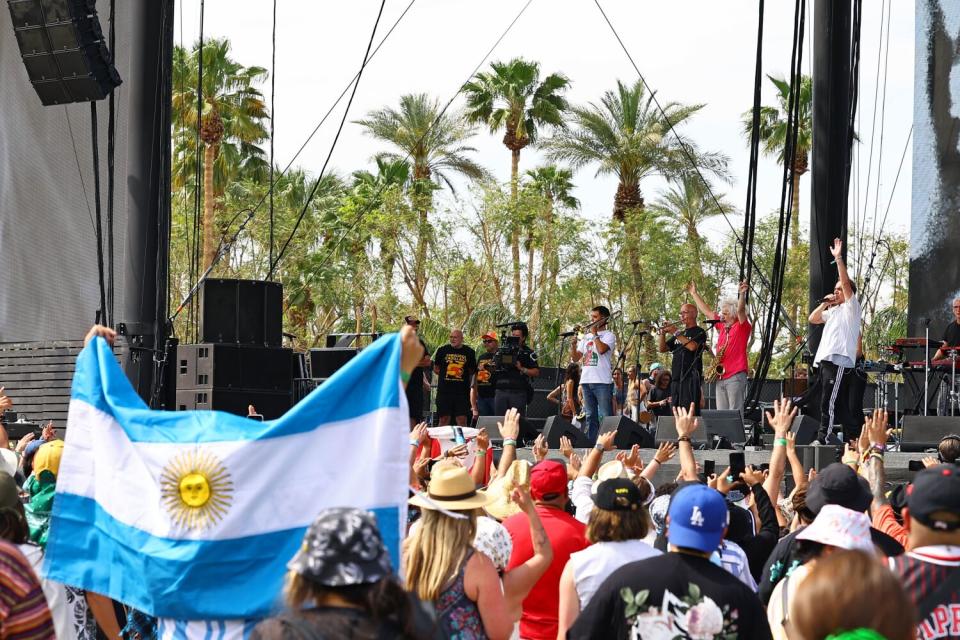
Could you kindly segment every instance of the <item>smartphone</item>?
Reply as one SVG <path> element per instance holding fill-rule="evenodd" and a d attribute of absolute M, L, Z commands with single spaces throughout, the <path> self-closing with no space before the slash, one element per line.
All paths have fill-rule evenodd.
<path fill-rule="evenodd" d="M 263 422 L 265 417 L 261 414 L 248 414 L 247 416 L 248 418 L 256 421 Z"/>
<path fill-rule="evenodd" d="M 708 478 L 715 473 L 715 461 L 708 459 L 703 461 L 703 473 L 706 478 Z"/>
<path fill-rule="evenodd" d="M 454 440 L 457 445 L 465 444 L 466 442 L 465 436 L 462 428 L 458 426 L 453 427 Z"/>
<path fill-rule="evenodd" d="M 739 480 L 740 474 L 745 471 L 745 457 L 744 452 L 738 451 L 729 453 L 729 460 L 730 474 L 735 480 Z"/>
<path fill-rule="evenodd" d="M 922 471 L 925 467 L 924 463 L 920 460 L 909 460 L 908 463 L 908 470 L 911 472 L 915 472 Z"/>

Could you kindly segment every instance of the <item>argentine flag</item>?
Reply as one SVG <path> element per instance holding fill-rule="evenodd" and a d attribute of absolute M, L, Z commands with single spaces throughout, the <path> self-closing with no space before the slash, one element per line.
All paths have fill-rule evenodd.
<path fill-rule="evenodd" d="M 262 423 L 218 411 L 171 412 L 150 410 L 135 393 L 103 338 L 94 338 L 78 356 L 45 561 L 47 578 L 103 594 L 157 617 L 185 620 L 263 617 L 276 609 L 287 563 L 301 543 L 306 528 L 323 507 L 353 506 L 372 510 L 397 568 L 399 545 L 405 523 L 408 492 L 408 416 L 399 376 L 401 340 L 396 333 L 377 340 L 280 419 Z"/>

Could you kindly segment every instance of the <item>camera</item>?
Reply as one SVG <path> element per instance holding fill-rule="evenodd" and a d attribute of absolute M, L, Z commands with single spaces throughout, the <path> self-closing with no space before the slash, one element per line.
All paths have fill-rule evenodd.
<path fill-rule="evenodd" d="M 521 337 L 512 335 L 501 335 L 500 345 L 494 355 L 495 372 L 502 373 L 514 370 L 521 350 Z"/>

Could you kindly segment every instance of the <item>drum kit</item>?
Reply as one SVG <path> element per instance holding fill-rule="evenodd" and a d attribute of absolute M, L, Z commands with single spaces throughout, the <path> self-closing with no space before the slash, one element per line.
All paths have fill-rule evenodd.
<path fill-rule="evenodd" d="M 922 401 L 922 415 L 928 415 L 931 384 L 938 375 L 941 382 L 945 382 L 949 374 L 949 382 L 947 394 L 941 410 L 945 415 L 948 410 L 950 416 L 955 416 L 960 410 L 960 392 L 957 388 L 957 362 L 960 357 L 960 346 L 950 347 L 941 347 L 941 343 L 924 337 L 897 339 L 884 350 L 897 362 L 893 364 L 877 363 L 891 368 L 891 373 L 902 373 L 905 381 L 912 389 L 917 400 L 912 413 L 920 414 L 920 405 Z M 904 352 L 916 349 L 924 349 L 924 356 L 923 360 L 904 360 Z M 922 373 L 924 382 L 922 395 L 914 377 L 907 373 Z M 934 354 L 938 350 L 947 357 L 934 360 L 930 356 L 932 349 Z"/>

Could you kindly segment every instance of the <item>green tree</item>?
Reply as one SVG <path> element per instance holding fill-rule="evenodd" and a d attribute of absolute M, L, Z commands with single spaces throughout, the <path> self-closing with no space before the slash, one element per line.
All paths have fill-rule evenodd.
<path fill-rule="evenodd" d="M 559 73 L 552 73 L 541 80 L 539 63 L 517 58 L 504 62 L 491 62 L 491 72 L 479 72 L 463 88 L 467 98 L 467 118 L 472 122 L 487 124 L 492 134 L 504 130 L 503 143 L 511 153 L 511 203 L 516 211 L 520 156 L 522 149 L 537 142 L 540 127 L 563 127 L 567 102 L 563 95 L 571 83 L 567 77 Z M 519 310 L 521 303 L 520 226 L 515 222 L 511 235 L 513 270 L 513 303 L 515 312 Z"/>
<path fill-rule="evenodd" d="M 527 181 L 524 187 L 543 197 L 545 204 L 542 218 L 543 236 L 539 277 L 535 280 L 533 276 L 534 262 L 534 224 L 528 224 L 527 248 L 528 254 L 528 298 L 532 297 L 535 288 L 540 291 L 539 300 L 535 307 L 533 324 L 536 324 L 545 300 L 549 300 L 556 287 L 556 280 L 559 267 L 555 239 L 555 212 L 557 208 L 566 209 L 578 209 L 580 203 L 572 194 L 574 188 L 572 170 L 559 168 L 555 165 L 545 165 L 526 172 Z"/>
<path fill-rule="evenodd" d="M 644 222 L 640 215 L 645 205 L 640 183 L 643 179 L 657 174 L 671 178 L 680 177 L 692 171 L 687 152 L 702 170 L 722 178 L 727 178 L 727 157 L 718 153 L 701 152 L 693 142 L 671 133 L 671 126 L 680 126 L 702 108 L 703 104 L 685 105 L 674 102 L 665 103 L 662 113 L 656 106 L 653 95 L 646 92 L 643 83 L 639 80 L 630 86 L 618 81 L 616 91 L 606 91 L 599 102 L 571 108 L 571 127 L 559 130 L 547 146 L 548 156 L 557 161 L 566 161 L 575 169 L 590 165 L 597 165 L 597 175 L 614 175 L 619 179 L 613 205 L 613 218 L 623 224 L 628 261 L 635 290 L 641 290 L 643 277 L 640 260 Z"/>
<path fill-rule="evenodd" d="M 449 174 L 458 174 L 471 179 L 482 179 L 488 177 L 487 171 L 468 156 L 477 150 L 465 142 L 475 135 L 475 130 L 466 123 L 461 114 L 442 113 L 439 102 L 425 94 L 409 94 L 401 97 L 399 109 L 388 107 L 368 113 L 366 118 L 356 122 L 364 127 L 370 135 L 392 145 L 397 150 L 379 154 L 384 160 L 408 160 L 411 166 L 412 182 L 410 186 L 411 198 L 419 216 L 418 230 L 412 277 L 406 279 L 417 306 L 424 314 L 429 315 L 429 308 L 426 301 L 427 275 L 427 251 L 432 236 L 428 216 L 433 206 L 433 191 L 443 185 L 455 190 Z"/>
<path fill-rule="evenodd" d="M 219 239 L 216 229 L 216 213 L 227 185 L 242 177 L 253 175 L 262 177 L 268 168 L 263 151 L 257 144 L 268 138 L 264 122 L 269 117 L 262 95 L 255 86 L 266 79 L 268 71 L 258 66 L 245 67 L 230 57 L 230 42 L 226 39 L 215 39 L 204 43 L 203 56 L 202 106 L 199 133 L 203 149 L 203 260 L 201 268 L 209 266 L 216 255 Z M 190 52 L 180 47 L 174 47 L 172 105 L 175 142 L 172 174 L 174 190 L 193 183 L 197 163 L 200 159 L 196 157 L 198 85 L 200 51 L 197 43 Z"/>
<path fill-rule="evenodd" d="M 734 211 L 734 207 L 721 197 L 716 200 L 711 196 L 699 176 L 688 174 L 675 182 L 670 188 L 660 195 L 659 199 L 650 207 L 651 213 L 685 231 L 688 254 L 692 259 L 690 263 L 690 276 L 698 283 L 703 283 L 703 250 L 705 242 L 697 229 L 706 221 L 716 216 Z"/>
<path fill-rule="evenodd" d="M 810 76 L 802 75 L 800 85 L 797 140 L 793 166 L 793 195 L 792 208 L 794 219 L 791 225 L 791 245 L 796 247 L 799 242 L 799 225 L 796 219 L 799 215 L 800 197 L 800 179 L 809 169 L 809 154 L 812 147 L 812 80 Z M 759 133 L 763 153 L 770 156 L 775 156 L 782 166 L 787 152 L 788 118 L 790 99 L 790 83 L 784 79 L 768 75 L 768 79 L 777 88 L 776 106 L 760 106 Z M 748 141 L 752 131 L 753 113 L 751 109 L 743 114 L 743 132 Z"/>

